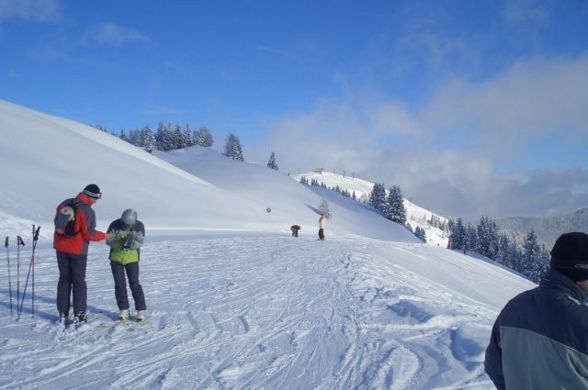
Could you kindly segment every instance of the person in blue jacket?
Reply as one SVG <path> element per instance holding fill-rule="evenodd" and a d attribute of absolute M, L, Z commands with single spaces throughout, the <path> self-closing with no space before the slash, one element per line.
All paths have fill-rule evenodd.
<path fill-rule="evenodd" d="M 551 252 L 550 269 L 542 279 L 538 287 L 518 295 L 509 302 L 498 316 L 491 333 L 491 339 L 485 354 L 485 371 L 498 389 L 518 390 L 535 389 L 588 389 L 588 235 L 580 232 L 562 234 L 557 240 Z"/>

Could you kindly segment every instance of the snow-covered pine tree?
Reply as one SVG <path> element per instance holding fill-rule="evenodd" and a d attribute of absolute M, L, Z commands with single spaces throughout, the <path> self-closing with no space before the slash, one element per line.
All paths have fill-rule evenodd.
<path fill-rule="evenodd" d="M 374 208 L 382 213 L 384 213 L 386 209 L 386 194 L 385 187 L 383 183 L 375 183 L 372 190 L 370 194 L 369 202 Z"/>
<path fill-rule="evenodd" d="M 385 213 L 386 217 L 394 222 L 404 225 L 406 222 L 406 209 L 404 205 L 401 189 L 398 185 L 393 185 L 390 189 L 388 196 L 386 200 Z"/>
<path fill-rule="evenodd" d="M 452 228 L 451 231 L 451 249 L 459 250 L 463 250 L 465 245 L 466 235 L 466 229 L 462 219 L 458 217 L 457 221 L 450 224 Z"/>
<path fill-rule="evenodd" d="M 239 138 L 233 134 L 229 134 L 226 140 L 224 147 L 223 155 L 237 161 L 244 161 L 242 150 L 240 143 Z"/>
<path fill-rule="evenodd" d="M 506 233 L 500 233 L 498 237 L 498 243 L 497 254 L 495 260 L 499 263 L 512 269 L 512 259 L 509 258 L 510 252 L 511 241 Z"/>
<path fill-rule="evenodd" d="M 122 141 L 123 140 L 127 142 L 129 142 L 129 138 L 126 135 L 123 129 L 121 127 L 119 134 L 118 138 L 119 137 Z"/>
<path fill-rule="evenodd" d="M 174 148 L 172 149 L 181 149 L 186 147 L 187 146 L 185 142 L 184 135 L 180 125 L 178 124 L 177 123 L 174 127 L 173 137 L 174 139 Z"/>
<path fill-rule="evenodd" d="M 194 132 L 193 140 L 194 138 L 194 144 L 203 147 L 209 147 L 213 146 L 214 140 L 212 135 L 209 129 L 205 127 L 200 128 Z"/>
<path fill-rule="evenodd" d="M 426 242 L 426 233 L 424 229 L 422 227 L 418 226 L 417 226 L 413 234 L 423 242 Z"/>
<path fill-rule="evenodd" d="M 275 170 L 279 170 L 278 163 L 277 165 L 275 154 L 272 150 L 267 165 L 268 168 Z"/>
<path fill-rule="evenodd" d="M 163 122 L 159 122 L 158 129 L 156 134 L 157 146 L 157 150 L 168 151 L 175 149 L 175 139 L 173 129 L 171 123 L 165 124 Z"/>
<path fill-rule="evenodd" d="M 465 250 L 467 251 L 476 249 L 478 244 L 478 238 L 476 228 L 470 223 L 468 223 L 465 232 L 466 232 L 465 237 L 464 246 L 465 244 Z"/>
<path fill-rule="evenodd" d="M 545 249 L 542 249 L 538 242 L 537 236 L 533 230 L 531 230 L 526 237 L 523 248 L 523 259 L 524 268 L 522 272 L 535 282 L 539 282 L 543 274 L 548 268 L 548 257 L 544 255 Z"/>
<path fill-rule="evenodd" d="M 151 153 L 155 150 L 156 146 L 156 140 L 152 129 L 151 129 L 150 125 L 146 125 L 143 130 L 142 132 L 143 136 L 143 147 L 146 152 Z"/>
<path fill-rule="evenodd" d="M 186 126 L 183 131 L 183 142 L 185 145 L 185 147 L 189 147 L 194 146 L 194 142 L 192 134 L 192 131 L 189 124 L 186 124 Z"/>
<path fill-rule="evenodd" d="M 480 222 L 477 228 L 478 242 L 476 249 L 481 254 L 491 259 L 495 259 L 498 251 L 498 229 L 495 221 L 494 221 L 488 217 L 484 216 L 480 218 Z"/>
<path fill-rule="evenodd" d="M 138 147 L 143 147 L 143 140 L 142 131 L 138 129 L 134 129 L 129 131 L 128 138 L 128 142 Z"/>

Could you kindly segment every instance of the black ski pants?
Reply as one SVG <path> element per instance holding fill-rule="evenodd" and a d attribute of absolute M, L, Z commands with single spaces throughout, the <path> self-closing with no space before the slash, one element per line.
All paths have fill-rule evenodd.
<path fill-rule="evenodd" d="M 87 285 L 85 279 L 86 273 L 87 255 L 74 255 L 56 251 L 60 274 L 57 289 L 57 308 L 60 313 L 69 313 L 70 305 L 70 296 L 73 288 L 73 301 L 74 315 L 86 312 L 87 296 Z"/>
<path fill-rule="evenodd" d="M 324 240 L 325 238 L 324 233 L 324 229 L 322 228 L 320 228 L 318 233 L 319 239 L 320 240 Z"/>
<path fill-rule="evenodd" d="M 135 310 L 146 310 L 145 298 L 142 287 L 139 282 L 139 263 L 137 262 L 125 265 L 119 263 L 111 260 L 111 268 L 115 284 L 115 294 L 117 303 L 119 310 L 129 310 L 129 302 L 127 293 L 125 273 L 128 278 L 130 287 L 135 305 Z"/>

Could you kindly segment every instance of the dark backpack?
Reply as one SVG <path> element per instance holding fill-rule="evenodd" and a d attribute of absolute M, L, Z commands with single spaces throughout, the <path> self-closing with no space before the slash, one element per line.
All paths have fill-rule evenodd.
<path fill-rule="evenodd" d="M 73 199 L 70 200 L 64 203 L 58 211 L 55 218 L 54 217 L 55 232 L 60 235 L 67 236 L 73 236 L 78 233 L 75 229 L 75 217 L 77 210 L 76 206 Z"/>

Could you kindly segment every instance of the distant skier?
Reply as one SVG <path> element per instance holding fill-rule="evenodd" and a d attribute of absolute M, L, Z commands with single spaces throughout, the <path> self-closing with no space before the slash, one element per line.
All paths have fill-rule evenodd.
<path fill-rule="evenodd" d="M 558 238 L 551 252 L 550 269 L 541 281 L 539 287 L 518 295 L 507 304 L 498 317 L 492 330 L 491 339 L 486 351 L 485 360 L 485 370 L 498 389 L 588 389 L 588 235 L 584 233 L 565 233 Z"/>
<path fill-rule="evenodd" d="M 93 183 L 85 187 L 83 191 L 74 198 L 63 201 L 57 208 L 55 219 L 55 229 L 53 247 L 56 251 L 60 275 L 57 290 L 57 306 L 60 322 L 69 322 L 70 296 L 73 288 L 74 321 L 79 324 L 86 322 L 87 292 L 87 285 L 85 280 L 89 241 L 101 241 L 107 238 L 106 234 L 96 230 L 96 220 L 95 213 L 91 206 L 102 196 L 99 187 Z"/>
<path fill-rule="evenodd" d="M 302 229 L 301 228 L 299 225 L 292 225 L 291 228 L 292 236 L 294 237 L 298 237 L 298 231 Z"/>
<path fill-rule="evenodd" d="M 137 314 L 137 321 L 144 321 L 146 308 L 145 299 L 142 287 L 139 281 L 139 271 L 140 249 L 143 244 L 145 235 L 144 224 L 137 219 L 137 212 L 131 209 L 127 209 L 123 213 L 120 219 L 113 221 L 110 225 L 108 229 L 109 238 L 106 242 L 111 248 L 109 256 L 111 268 L 115 285 L 115 295 L 119 311 L 119 320 L 126 321 L 129 319 L 129 302 L 127 293 L 125 273 L 128 278 Z"/>
<path fill-rule="evenodd" d="M 319 240 L 324 240 L 325 238 L 324 234 L 325 222 L 326 218 L 324 214 L 321 214 L 321 215 L 318 221 L 319 225 L 319 230 L 318 232 Z"/>

